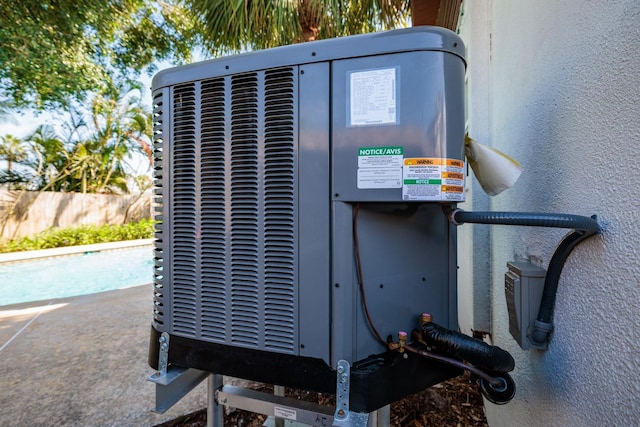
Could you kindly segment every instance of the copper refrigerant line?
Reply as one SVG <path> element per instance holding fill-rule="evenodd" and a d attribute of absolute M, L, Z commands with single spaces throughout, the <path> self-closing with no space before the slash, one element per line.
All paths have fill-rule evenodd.
<path fill-rule="evenodd" d="M 489 354 L 489 359 L 482 361 L 494 369 L 492 371 L 496 372 L 513 370 L 514 364 L 513 360 L 507 352 L 494 346 L 489 345 L 481 341 L 457 332 L 449 330 L 432 322 L 432 316 L 426 312 L 420 315 L 421 331 L 414 330 L 412 334 L 412 342 L 407 342 L 408 334 L 404 331 L 398 331 L 398 341 L 394 342 L 390 340 L 386 344 L 388 349 L 399 353 L 410 352 L 423 357 L 439 361 L 470 372 L 475 375 L 496 386 L 502 385 L 502 380 L 493 377 L 477 367 L 457 359 L 433 352 L 436 348 L 446 352 L 468 353 L 468 358 L 473 359 L 475 353 L 484 354 L 498 349 L 503 359 L 503 366 L 493 365 L 490 359 L 494 356 Z M 437 328 L 439 346 L 425 340 L 424 328 L 430 329 Z M 458 348 L 453 348 L 449 345 L 448 350 L 444 338 L 458 344 Z M 418 347 L 425 347 L 425 350 Z M 444 348 L 440 347 L 444 344 Z"/>
<path fill-rule="evenodd" d="M 353 219 L 353 236 L 357 277 L 362 303 L 362 307 L 369 327 L 380 344 L 390 349 L 404 353 L 405 350 L 423 357 L 437 360 L 470 372 L 494 385 L 501 385 L 502 381 L 487 374 L 478 368 L 451 357 L 427 351 L 414 347 L 414 342 L 418 345 L 424 345 L 427 343 L 423 339 L 424 331 L 416 332 L 412 338 L 417 338 L 407 345 L 407 333 L 403 331 L 398 332 L 398 343 L 384 340 L 375 325 L 368 309 L 361 262 L 358 231 L 358 216 L 361 205 L 357 202 L 354 206 Z M 480 358 L 483 365 L 490 367 L 493 372 L 507 372 L 513 370 L 514 362 L 508 352 L 457 332 L 449 330 L 433 323 L 431 314 L 424 313 L 420 316 L 421 328 L 428 326 L 432 333 L 437 332 L 433 338 L 438 342 L 438 348 L 454 356 L 462 358 L 468 357 L 470 361 Z M 495 353 L 502 357 L 501 364 L 507 366 L 493 366 L 491 359 Z M 433 348 L 427 344 L 427 349 Z"/>

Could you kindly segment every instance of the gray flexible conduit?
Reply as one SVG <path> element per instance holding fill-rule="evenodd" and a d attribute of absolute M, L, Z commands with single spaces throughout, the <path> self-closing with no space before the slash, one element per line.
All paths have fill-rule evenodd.
<path fill-rule="evenodd" d="M 542 297 L 537 318 L 531 338 L 533 344 L 540 346 L 544 345 L 548 342 L 552 327 L 553 310 L 557 292 L 559 279 L 564 265 L 570 253 L 579 243 L 601 231 L 596 216 L 590 217 L 566 214 L 542 213 L 494 212 L 467 212 L 456 208 L 448 214 L 451 222 L 457 225 L 470 223 L 528 226 L 575 229 L 564 237 L 555 250 L 548 267 L 545 279 Z"/>
<path fill-rule="evenodd" d="M 576 215 L 548 213 L 492 212 L 469 212 L 458 209 L 451 212 L 451 219 L 454 224 L 474 223 L 545 227 L 572 229 L 580 230 L 584 232 L 591 231 L 591 236 L 599 231 L 599 226 L 595 218 Z"/>

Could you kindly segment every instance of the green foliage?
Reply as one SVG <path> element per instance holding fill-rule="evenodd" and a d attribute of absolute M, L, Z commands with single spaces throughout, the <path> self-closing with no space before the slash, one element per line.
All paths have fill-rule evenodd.
<path fill-rule="evenodd" d="M 145 239 L 153 237 L 153 221 L 149 219 L 142 220 L 122 225 L 106 225 L 102 226 L 90 225 L 85 225 L 77 227 L 63 228 L 52 228 L 36 235 L 9 241 L 0 246 L 0 253 L 4 253 L 33 250 L 111 242 L 127 240 Z"/>
<path fill-rule="evenodd" d="M 53 109 L 68 105 L 71 100 L 83 100 L 87 93 L 105 89 L 113 79 L 132 79 L 157 60 L 188 61 L 200 34 L 199 25 L 183 7 L 171 0 L 160 2 L 149 0 L 44 0 L 0 1 L 0 92 L 18 108 Z"/>
<path fill-rule="evenodd" d="M 136 89 L 132 90 L 126 85 L 109 87 L 94 96 L 88 109 L 69 109 L 70 121 L 62 124 L 68 134 L 64 137 L 51 126 L 41 126 L 23 141 L 10 136 L 3 137 L 0 146 L 0 159 L 7 161 L 7 170 L 0 170 L 0 183 L 8 184 L 10 188 L 19 189 L 91 193 L 129 193 L 126 161 L 136 151 L 151 158 L 150 146 L 152 129 L 150 113 L 141 105 Z"/>
<path fill-rule="evenodd" d="M 266 0 L 262 1 L 232 0 L 22 0 L 0 2 L 0 99 L 5 99 L 11 108 L 57 109 L 85 99 L 89 93 L 105 90 L 114 81 L 134 81 L 142 71 L 154 72 L 154 63 L 166 60 L 175 63 L 189 62 L 195 48 L 205 47 L 210 54 L 217 55 L 253 49 L 260 49 L 299 42 L 375 31 L 407 25 L 410 5 L 408 0 Z"/>
<path fill-rule="evenodd" d="M 11 135 L 6 135 L 0 138 L 1 143 L 0 146 L 0 157 L 7 162 L 7 168 L 9 172 L 12 172 L 13 167 L 13 163 L 25 161 L 27 157 L 27 152 L 23 143 L 23 141 L 16 137 Z"/>

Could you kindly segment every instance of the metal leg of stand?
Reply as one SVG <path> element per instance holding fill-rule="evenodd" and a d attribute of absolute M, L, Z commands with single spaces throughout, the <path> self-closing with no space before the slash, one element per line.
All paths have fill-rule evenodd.
<path fill-rule="evenodd" d="M 367 427 L 390 427 L 390 405 L 387 405 L 371 413 L 368 420 Z"/>
<path fill-rule="evenodd" d="M 284 397 L 285 395 L 285 387 L 283 386 L 274 385 L 274 395 Z M 274 427 L 284 427 L 284 424 L 285 420 L 281 418 L 275 417 L 274 420 Z"/>
<path fill-rule="evenodd" d="M 216 391 L 221 389 L 223 385 L 223 376 L 216 374 L 210 374 L 207 379 L 207 397 L 208 401 L 207 408 L 207 427 L 223 427 L 223 423 L 224 407 L 218 404 L 216 400 Z"/>

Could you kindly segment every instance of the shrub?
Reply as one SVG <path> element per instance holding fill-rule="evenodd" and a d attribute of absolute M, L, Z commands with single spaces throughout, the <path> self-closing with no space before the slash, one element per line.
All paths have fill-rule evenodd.
<path fill-rule="evenodd" d="M 144 219 L 139 221 L 121 225 L 105 225 L 101 226 L 91 225 L 84 225 L 76 227 L 62 228 L 52 228 L 32 236 L 17 239 L 8 241 L 0 245 L 0 253 L 34 250 L 80 245 L 128 240 L 145 239 L 153 237 L 153 221 L 149 219 Z"/>

